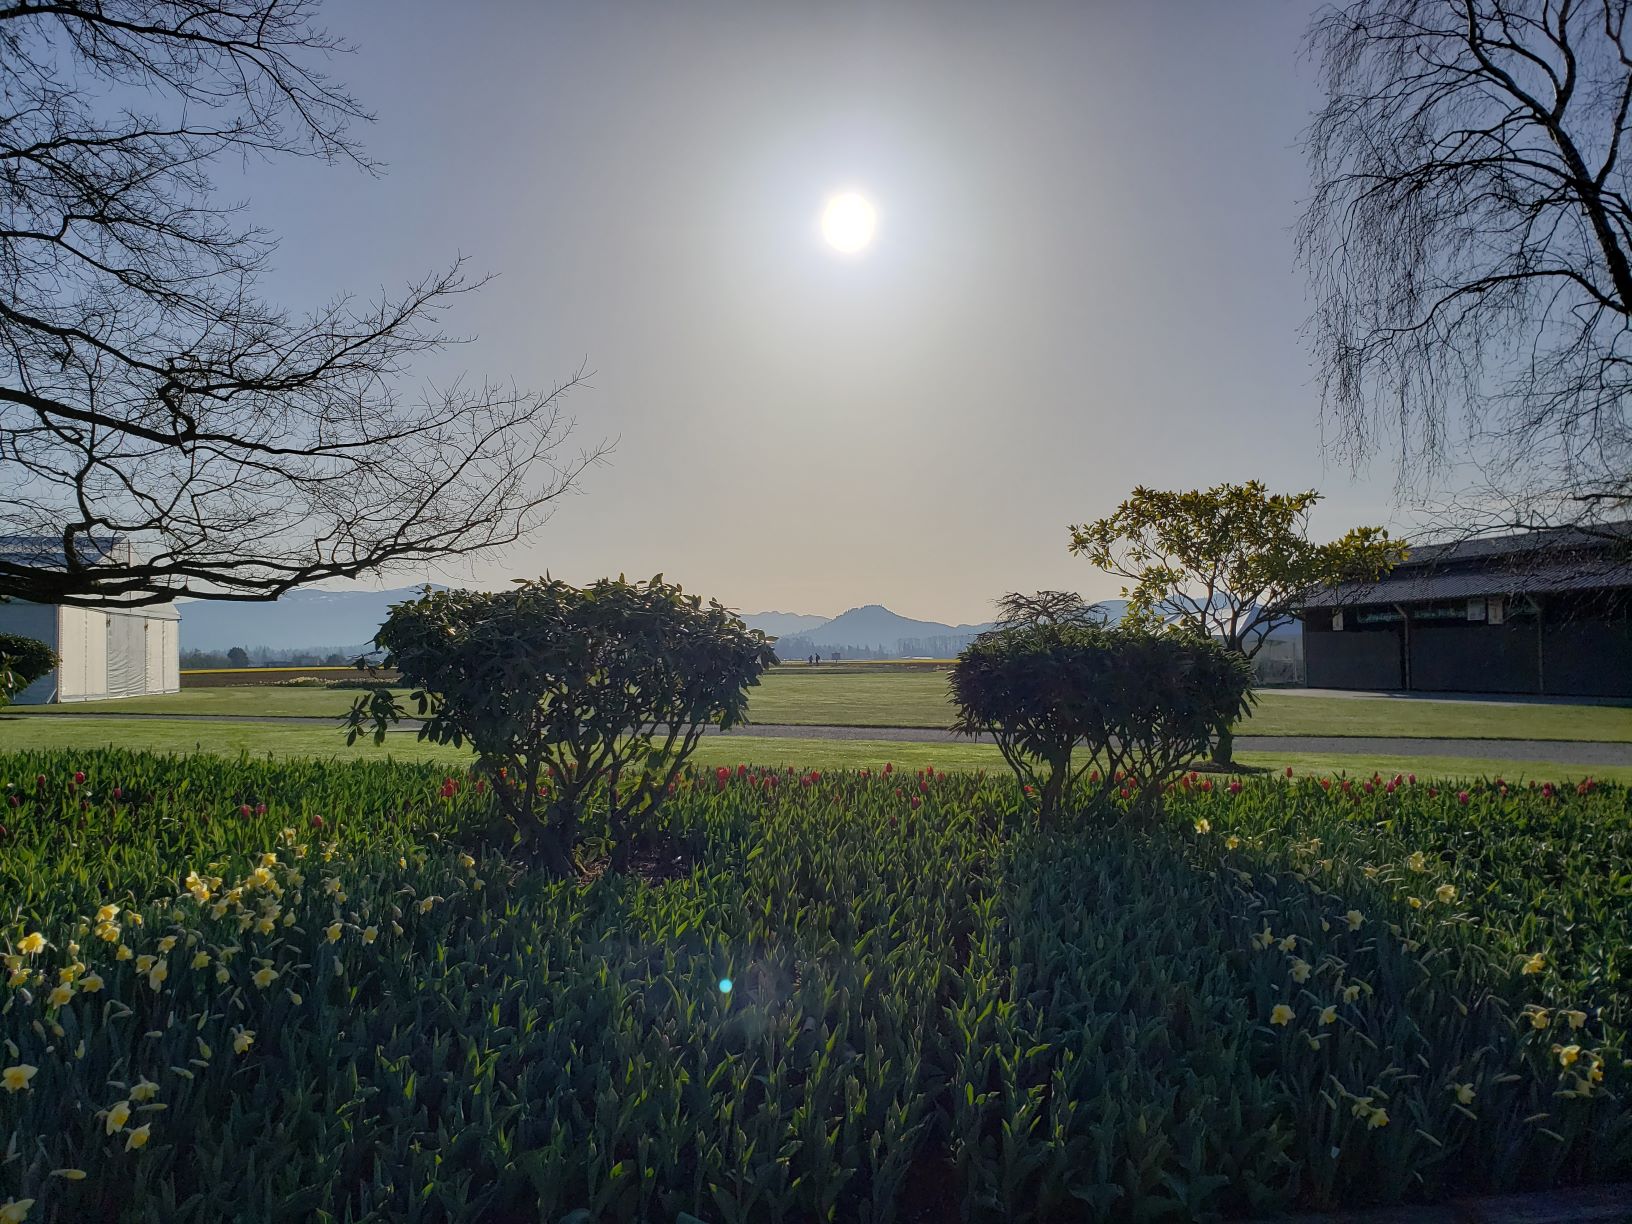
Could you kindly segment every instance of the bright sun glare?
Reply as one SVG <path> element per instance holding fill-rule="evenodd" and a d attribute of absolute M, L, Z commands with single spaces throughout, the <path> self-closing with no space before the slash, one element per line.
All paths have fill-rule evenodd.
<path fill-rule="evenodd" d="M 824 210 L 821 223 L 822 233 L 828 244 L 838 251 L 849 254 L 859 252 L 871 242 L 876 226 L 876 212 L 871 203 L 858 193 L 846 192 L 829 198 Z"/>

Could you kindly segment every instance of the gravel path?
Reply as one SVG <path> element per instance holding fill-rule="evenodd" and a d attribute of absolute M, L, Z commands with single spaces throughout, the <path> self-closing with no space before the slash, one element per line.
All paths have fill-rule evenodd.
<path fill-rule="evenodd" d="M 1236 736 L 1237 751 L 1344 755 L 1442 757 L 1465 757 L 1518 762 L 1541 761 L 1578 766 L 1632 766 L 1632 743 L 1495 739 L 1332 736 Z M 708 734 L 751 738 L 816 739 L 934 743 L 969 743 L 971 739 L 938 729 L 912 728 L 750 724 L 724 733 L 711 728 Z M 336 727 L 339 719 L 327 717 L 274 717 L 268 716 L 99 713 L 47 715 L 54 720 L 123 718 L 137 720 L 245 723 Z M 418 724 L 405 720 L 394 733 L 413 733 Z M 13 710 L 5 718 L 27 718 L 28 714 Z M 991 742 L 989 736 L 980 736 L 979 742 Z"/>

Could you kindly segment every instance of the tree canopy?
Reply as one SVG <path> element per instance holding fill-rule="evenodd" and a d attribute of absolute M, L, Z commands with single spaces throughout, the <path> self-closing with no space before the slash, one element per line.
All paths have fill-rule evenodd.
<path fill-rule="evenodd" d="M 216 199 L 211 169 L 231 159 L 313 158 L 376 173 L 350 130 L 369 114 L 318 65 L 348 48 L 314 24 L 315 0 L 105 0 L 0 5 L 0 488 L 0 596 L 76 604 L 165 602 L 179 595 L 260 600 L 305 583 L 467 553 L 520 538 L 598 452 L 568 456 L 562 399 L 578 375 L 545 392 L 482 379 L 405 387 L 414 359 L 454 341 L 440 321 L 448 308 L 483 281 L 454 262 L 370 301 L 343 294 L 301 311 L 265 301 L 258 288 L 276 247 L 271 235 L 237 216 L 238 204 Z"/>

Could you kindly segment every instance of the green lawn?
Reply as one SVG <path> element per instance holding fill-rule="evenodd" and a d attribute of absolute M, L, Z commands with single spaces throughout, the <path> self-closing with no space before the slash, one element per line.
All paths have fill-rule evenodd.
<path fill-rule="evenodd" d="M 1241 734 L 1280 735 L 1632 741 L 1632 707 L 1531 705 L 1415 700 L 1381 697 L 1303 697 L 1272 691 L 1262 692 L 1254 716 L 1239 725 Z M 751 698 L 751 719 L 764 724 L 943 727 L 950 723 L 945 671 L 829 671 L 788 668 L 769 673 Z M 357 697 L 356 691 L 247 686 L 189 689 L 175 695 L 107 701 L 88 705 L 28 707 L 27 714 L 68 715 L 89 711 L 278 717 L 340 716 Z"/>
<path fill-rule="evenodd" d="M 0 752 L 36 749 L 116 747 L 141 751 L 367 759 L 387 755 L 396 759 L 462 765 L 470 760 L 469 751 L 421 743 L 412 732 L 392 732 L 383 748 L 367 741 L 348 749 L 340 732 L 316 725 L 176 720 L 0 717 Z M 881 768 L 887 761 L 900 769 L 919 769 L 929 765 L 948 771 L 1006 768 L 994 746 L 966 743 L 941 744 L 882 740 L 792 739 L 743 735 L 704 739 L 693 760 L 705 765 L 748 763 L 823 769 Z M 1299 773 L 1415 773 L 1419 778 L 1496 776 L 1561 780 L 1589 775 L 1600 779 L 1632 782 L 1632 767 L 1585 767 L 1551 762 L 1517 762 L 1501 759 L 1495 746 L 1488 757 L 1411 757 L 1380 754 L 1238 753 L 1241 763 L 1279 770 L 1289 766 Z"/>

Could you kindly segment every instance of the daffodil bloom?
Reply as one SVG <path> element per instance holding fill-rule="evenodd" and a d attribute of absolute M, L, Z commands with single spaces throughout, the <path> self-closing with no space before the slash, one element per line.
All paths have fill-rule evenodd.
<path fill-rule="evenodd" d="M 1277 1004 L 1272 1010 L 1270 1017 L 1270 1024 L 1284 1026 L 1290 1023 L 1294 1016 L 1293 1009 L 1285 1004 Z"/>
<path fill-rule="evenodd" d="M 1454 1088 L 1459 1103 L 1465 1106 L 1473 1103 L 1476 1095 L 1473 1083 L 1461 1083 Z"/>
<path fill-rule="evenodd" d="M 271 934 L 275 929 L 276 923 L 274 918 L 270 917 L 262 917 L 253 924 L 258 934 Z"/>
<path fill-rule="evenodd" d="M 31 1080 L 37 1073 L 37 1067 L 29 1064 L 17 1064 L 3 1069 L 0 1073 L 0 1086 L 8 1092 L 14 1092 L 29 1089 Z"/>
<path fill-rule="evenodd" d="M 284 913 L 282 920 L 282 924 L 286 927 L 293 925 L 296 917 L 294 911 L 289 911 Z"/>
<path fill-rule="evenodd" d="M 30 1199 L 8 1199 L 5 1204 L 0 1204 L 0 1224 L 23 1224 L 36 1200 Z"/>
<path fill-rule="evenodd" d="M 369 926 L 362 932 L 362 939 L 365 945 L 372 944 L 376 939 L 378 935 L 378 928 L 374 926 Z"/>
<path fill-rule="evenodd" d="M 1450 903 L 1456 900 L 1458 892 L 1455 886 L 1447 883 L 1439 885 L 1435 892 L 1436 899 L 1442 903 Z"/>
<path fill-rule="evenodd" d="M 116 960 L 123 961 L 131 959 L 134 954 L 132 950 L 126 945 L 120 944 L 115 953 Z"/>
<path fill-rule="evenodd" d="M 159 1085 L 150 1081 L 143 1077 L 138 1080 L 130 1089 L 130 1099 L 140 1102 L 149 1101 L 159 1093 Z"/>
<path fill-rule="evenodd" d="M 158 945 L 160 953 L 168 953 L 173 950 L 178 941 L 176 936 L 171 935 L 161 938 Z"/>
<path fill-rule="evenodd" d="M 110 1135 L 124 1128 L 131 1115 L 131 1108 L 128 1100 L 123 1100 L 116 1103 L 108 1110 L 105 1120 L 105 1132 Z"/>
<path fill-rule="evenodd" d="M 325 892 L 331 894 L 338 893 L 341 888 L 341 884 L 338 878 L 331 877 L 325 879 L 323 886 Z"/>
<path fill-rule="evenodd" d="M 191 967 L 196 970 L 205 968 L 211 963 L 211 955 L 206 951 L 198 951 L 191 960 Z"/>
<path fill-rule="evenodd" d="M 298 1007 L 303 1003 L 303 996 L 297 992 L 290 990 L 285 991 L 292 1004 Z"/>
<path fill-rule="evenodd" d="M 1412 896 L 1408 898 L 1409 905 L 1414 909 L 1420 909 L 1424 905 L 1420 897 Z"/>
<path fill-rule="evenodd" d="M 1290 953 L 1296 950 L 1298 939 L 1297 935 L 1289 935 L 1280 940 L 1279 945 L 1280 950 L 1286 953 Z"/>
<path fill-rule="evenodd" d="M 23 964 L 23 959 L 19 954 L 9 953 L 0 957 L 0 965 L 3 965 L 8 971 L 14 972 L 21 968 Z"/>
<path fill-rule="evenodd" d="M 86 966 L 82 963 L 77 961 L 69 965 L 65 966 L 59 970 L 59 982 L 64 984 L 71 983 L 85 970 Z"/>
<path fill-rule="evenodd" d="M 81 991 L 89 993 L 95 993 L 101 991 L 105 984 L 104 979 L 99 974 L 92 972 L 81 978 L 78 984 Z"/>
<path fill-rule="evenodd" d="M 1292 962 L 1291 973 L 1294 982 L 1301 984 L 1308 980 L 1311 970 L 1311 966 L 1301 958 L 1297 958 Z"/>
<path fill-rule="evenodd" d="M 229 980 L 230 974 L 226 968 L 220 966 L 216 973 L 216 979 L 218 983 L 225 983 Z"/>
<path fill-rule="evenodd" d="M 95 920 L 99 923 L 112 922 L 122 910 L 118 904 L 105 904 L 98 909 Z"/>
<path fill-rule="evenodd" d="M 1583 1027 L 1588 1017 L 1584 1011 L 1576 1010 L 1569 1010 L 1562 1013 L 1568 1022 L 1569 1025 L 1572 1030 L 1577 1030 Z"/>
<path fill-rule="evenodd" d="M 1373 1108 L 1370 1096 L 1357 1098 L 1351 1107 L 1351 1114 L 1357 1118 L 1367 1117 Z"/>
<path fill-rule="evenodd" d="M 30 978 L 30 971 L 27 969 L 18 969 L 12 972 L 8 980 L 8 985 L 12 987 L 20 987 L 26 985 Z"/>
<path fill-rule="evenodd" d="M 1210 823 L 1207 819 L 1203 818 L 1196 821 L 1194 826 L 1196 833 L 1204 835 L 1209 833 L 1211 828 Z M 474 861 L 467 855 L 463 855 L 460 860 L 468 867 L 474 867 Z"/>
<path fill-rule="evenodd" d="M 1383 1127 L 1387 1125 L 1389 1121 L 1388 1115 L 1385 1109 L 1377 1108 L 1371 1112 L 1367 1118 L 1368 1127 L 1375 1129 Z"/>
<path fill-rule="evenodd" d="M 146 1145 L 150 1138 L 150 1123 L 128 1132 L 125 1146 L 125 1150 L 139 1149 Z"/>
<path fill-rule="evenodd" d="M 148 983 L 151 989 L 158 990 L 168 977 L 167 961 L 160 960 L 152 968 L 148 975 Z"/>
<path fill-rule="evenodd" d="M 1336 1007 L 1329 1005 L 1320 1010 L 1319 1023 L 1322 1025 L 1329 1025 L 1335 1022 L 1336 1018 Z"/>
<path fill-rule="evenodd" d="M 1579 1058 L 1581 1050 L 1579 1045 L 1572 1044 L 1555 1048 L 1561 1064 L 1566 1067 L 1573 1065 Z"/>
<path fill-rule="evenodd" d="M 1364 919 L 1363 914 L 1359 911 L 1355 909 L 1350 909 L 1345 915 L 1345 919 L 1348 926 L 1351 931 L 1357 930 L 1363 925 Z"/>
<path fill-rule="evenodd" d="M 265 887 L 272 882 L 272 876 L 266 867 L 262 866 L 254 869 L 246 878 L 245 887 L 253 889 Z"/>
<path fill-rule="evenodd" d="M 1420 851 L 1415 851 L 1406 859 L 1406 865 L 1410 871 L 1420 873 L 1426 871 L 1426 861 L 1424 853 Z"/>
<path fill-rule="evenodd" d="M 95 936 L 105 942 L 117 943 L 120 937 L 121 929 L 116 922 L 99 922 L 94 930 Z"/>
<path fill-rule="evenodd" d="M 419 902 L 419 909 L 421 913 L 427 913 L 434 907 L 434 899 L 429 897 Z"/>
<path fill-rule="evenodd" d="M 47 945 L 42 933 L 34 932 L 23 937 L 19 942 L 18 947 L 21 952 L 27 955 L 35 955 L 44 950 Z"/>
<path fill-rule="evenodd" d="M 151 969 L 157 958 L 151 954 L 141 954 L 136 959 L 136 963 L 135 967 L 138 973 L 146 973 Z"/>
<path fill-rule="evenodd" d="M 257 987 L 264 989 L 279 977 L 278 973 L 270 967 L 263 967 L 254 974 L 252 980 Z"/>
<path fill-rule="evenodd" d="M 50 1175 L 73 1181 L 83 1180 L 88 1176 L 84 1170 L 76 1168 L 61 1168 L 52 1170 Z"/>
<path fill-rule="evenodd" d="M 1238 848 L 1240 844 L 1240 837 L 1233 835 L 1229 835 L 1225 840 L 1225 844 L 1227 849 L 1232 851 Z"/>
<path fill-rule="evenodd" d="M 277 856 L 275 852 L 265 852 L 260 857 L 260 867 L 265 868 L 270 868 L 276 865 L 278 861 Z"/>
<path fill-rule="evenodd" d="M 1539 1030 L 1549 1027 L 1550 1017 L 1548 1012 L 1544 1009 L 1537 1009 L 1529 1014 L 1533 1030 Z"/>
<path fill-rule="evenodd" d="M 467 853 L 462 853 L 459 860 L 466 869 L 473 869 L 475 866 L 475 859 Z M 1207 832 L 1207 822 L 1203 820 L 1197 823 L 1198 832 Z"/>
<path fill-rule="evenodd" d="M 134 912 L 129 912 L 126 916 L 128 921 L 135 926 L 142 926 L 144 921 L 141 914 Z"/>
<path fill-rule="evenodd" d="M 1374 866 L 1364 866 L 1362 870 L 1367 879 L 1375 879 L 1380 873 L 1380 869 Z"/>
<path fill-rule="evenodd" d="M 1346 1003 L 1354 1003 L 1358 998 L 1362 992 L 1362 987 L 1357 984 L 1352 984 L 1344 988 L 1343 994 L 1343 998 Z"/>
<path fill-rule="evenodd" d="M 50 992 L 47 1001 L 50 1007 L 60 1007 L 71 1001 L 75 993 L 72 985 L 60 984 Z"/>
<path fill-rule="evenodd" d="M 339 922 L 333 922 L 326 930 L 325 935 L 328 942 L 333 943 L 338 942 L 342 935 L 342 924 Z"/>
<path fill-rule="evenodd" d="M 1534 953 L 1523 964 L 1521 972 L 1525 975 L 1532 975 L 1539 974 L 1545 968 L 1545 959 L 1542 953 Z"/>
<path fill-rule="evenodd" d="M 1268 949 L 1274 942 L 1274 937 L 1270 928 L 1266 925 L 1264 929 L 1253 936 L 1253 941 L 1255 945 L 1261 949 Z"/>
<path fill-rule="evenodd" d="M 238 1031 L 233 1037 L 233 1047 L 236 1054 L 244 1054 L 250 1049 L 255 1039 L 255 1033 L 250 1030 L 244 1029 Z"/>

